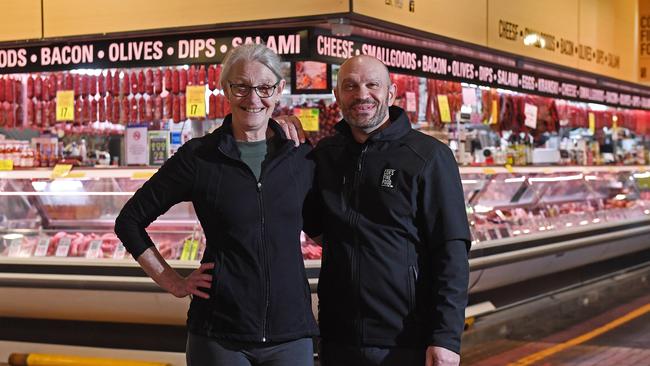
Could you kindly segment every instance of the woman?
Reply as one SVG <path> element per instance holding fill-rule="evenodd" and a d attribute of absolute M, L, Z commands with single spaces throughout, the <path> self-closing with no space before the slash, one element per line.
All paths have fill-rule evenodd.
<path fill-rule="evenodd" d="M 116 221 L 115 230 L 125 246 L 149 276 L 164 289 L 178 297 L 193 295 L 188 315 L 187 361 L 189 366 L 204 365 L 313 365 L 312 337 L 318 333 L 311 309 L 311 298 L 300 249 L 300 232 L 303 227 L 303 207 L 312 183 L 313 163 L 305 157 L 311 148 L 304 144 L 297 147 L 285 135 L 279 125 L 270 118 L 285 85 L 278 56 L 264 45 L 244 45 L 230 51 L 224 60 L 220 83 L 231 106 L 231 114 L 226 117 L 222 126 L 209 135 L 187 141 L 125 205 Z M 191 201 L 205 233 L 207 243 L 200 267 L 185 278 L 178 275 L 162 258 L 144 229 L 172 206 L 180 201 Z"/>

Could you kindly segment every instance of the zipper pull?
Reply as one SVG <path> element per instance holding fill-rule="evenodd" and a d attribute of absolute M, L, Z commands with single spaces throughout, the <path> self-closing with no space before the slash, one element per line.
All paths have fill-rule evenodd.
<path fill-rule="evenodd" d="M 262 184 L 260 180 L 257 184 L 257 191 L 260 192 L 261 192 L 262 186 Z"/>

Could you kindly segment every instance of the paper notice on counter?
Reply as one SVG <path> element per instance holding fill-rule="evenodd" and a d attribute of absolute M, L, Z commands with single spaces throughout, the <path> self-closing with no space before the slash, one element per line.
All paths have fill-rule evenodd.
<path fill-rule="evenodd" d="M 69 237 L 65 237 L 61 238 L 58 244 L 55 254 L 56 257 L 67 257 L 69 253 L 70 250 L 71 240 Z"/>
<path fill-rule="evenodd" d="M 525 126 L 530 127 L 528 128 L 536 129 L 537 125 L 537 117 L 538 107 L 534 105 L 526 103 L 525 104 L 524 112 L 525 114 Z"/>
<path fill-rule="evenodd" d="M 116 247 L 112 257 L 114 259 L 124 259 L 126 254 L 126 249 L 122 243 L 119 243 Z"/>
<path fill-rule="evenodd" d="M 414 92 L 406 92 L 406 111 L 409 112 L 416 112 L 417 110 L 417 103 L 416 96 Z"/>
<path fill-rule="evenodd" d="M 35 257 L 42 257 L 46 256 L 49 248 L 50 240 L 49 238 L 40 238 L 37 245 L 33 255 Z"/>
<path fill-rule="evenodd" d="M 102 240 L 92 240 L 89 245 L 89 247 L 86 253 L 85 257 L 91 259 L 95 259 L 103 257 L 103 254 L 101 250 Z"/>
<path fill-rule="evenodd" d="M 125 148 L 126 152 L 125 161 L 125 165 L 146 165 L 149 163 L 148 148 L 147 144 L 148 140 L 147 127 L 127 127 L 125 133 Z"/>

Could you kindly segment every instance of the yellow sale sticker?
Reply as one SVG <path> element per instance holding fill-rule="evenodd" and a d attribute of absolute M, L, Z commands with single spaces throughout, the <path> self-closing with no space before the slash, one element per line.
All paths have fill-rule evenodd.
<path fill-rule="evenodd" d="M 186 86 L 186 114 L 188 118 L 205 118 L 206 114 L 205 89 L 205 85 L 198 85 L 194 86 Z"/>
<path fill-rule="evenodd" d="M 0 160 L 0 171 L 8 171 L 13 170 L 13 160 L 9 159 L 2 159 L 4 160 Z"/>
<path fill-rule="evenodd" d="M 452 122 L 451 121 L 451 115 L 450 111 L 448 98 L 447 95 L 439 95 L 437 96 L 440 113 L 441 122 L 448 123 Z"/>
<path fill-rule="evenodd" d="M 56 98 L 56 121 L 74 121 L 74 91 L 70 90 L 63 90 L 61 91 L 57 91 Z"/>
<path fill-rule="evenodd" d="M 319 131 L 319 108 L 294 108 L 294 115 L 300 120 L 304 130 L 307 131 L 311 131 L 315 132 Z"/>
<path fill-rule="evenodd" d="M 56 164 L 52 171 L 52 176 L 51 174 L 52 179 L 63 178 L 67 177 L 69 174 L 72 168 L 72 164 Z"/>

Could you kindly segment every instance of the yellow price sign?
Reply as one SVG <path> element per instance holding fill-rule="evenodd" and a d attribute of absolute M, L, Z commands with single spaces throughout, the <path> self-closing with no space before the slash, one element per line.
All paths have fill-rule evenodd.
<path fill-rule="evenodd" d="M 64 178 L 68 176 L 72 168 L 72 164 L 56 164 L 52 171 L 51 178 L 54 179 L 60 178 Z"/>
<path fill-rule="evenodd" d="M 447 95 L 439 95 L 437 96 L 440 113 L 441 122 L 446 123 L 450 123 L 451 121 L 451 115 L 450 111 L 448 98 Z"/>
<path fill-rule="evenodd" d="M 56 98 L 56 121 L 74 121 L 74 91 L 70 90 L 63 90 L 61 91 L 57 91 Z"/>
<path fill-rule="evenodd" d="M 588 121 L 589 131 L 592 135 L 595 134 L 596 127 L 595 118 L 595 114 L 591 112 L 589 113 L 588 114 Z"/>
<path fill-rule="evenodd" d="M 497 124 L 498 122 L 498 104 L 496 100 L 494 100 L 493 99 L 492 104 L 491 114 L 489 122 L 490 125 Z"/>
<path fill-rule="evenodd" d="M 205 89 L 205 85 L 197 85 L 193 86 L 186 86 L 186 114 L 188 118 L 205 118 L 206 114 Z"/>
<path fill-rule="evenodd" d="M 513 169 L 512 165 L 508 164 L 506 164 L 505 167 L 508 173 L 514 173 L 514 169 Z"/>
<path fill-rule="evenodd" d="M 482 170 L 485 175 L 493 175 L 497 173 L 495 169 L 491 168 L 486 168 Z"/>
<path fill-rule="evenodd" d="M 319 108 L 294 108 L 294 115 L 299 118 L 305 131 L 311 131 L 315 132 L 319 131 Z"/>
<path fill-rule="evenodd" d="M 4 160 L 0 160 L 0 171 L 9 171 L 13 170 L 13 160 L 9 159 L 2 159 Z"/>
<path fill-rule="evenodd" d="M 132 180 L 146 180 L 150 178 L 154 175 L 154 172 L 152 171 L 137 171 L 133 173 L 131 177 Z"/>
<path fill-rule="evenodd" d="M 195 260 L 197 256 L 199 243 L 198 240 L 190 239 L 188 239 L 184 241 L 183 247 L 180 258 L 182 260 Z"/>

